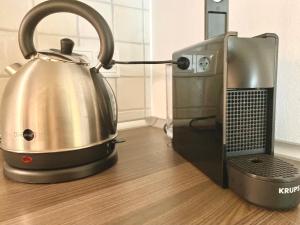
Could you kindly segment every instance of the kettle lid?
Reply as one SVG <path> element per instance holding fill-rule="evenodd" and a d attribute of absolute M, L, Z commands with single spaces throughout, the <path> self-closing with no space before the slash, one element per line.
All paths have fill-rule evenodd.
<path fill-rule="evenodd" d="M 60 40 L 60 44 L 61 42 L 61 49 L 51 49 L 47 50 L 39 51 L 36 57 L 39 58 L 46 60 L 55 61 L 68 62 L 78 64 L 88 65 L 89 64 L 86 56 L 71 52 L 73 51 L 74 43 L 71 39 L 65 38 Z"/>

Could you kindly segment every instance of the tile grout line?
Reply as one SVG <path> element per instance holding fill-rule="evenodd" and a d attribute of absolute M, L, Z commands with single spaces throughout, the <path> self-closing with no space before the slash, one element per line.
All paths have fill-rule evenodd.
<path fill-rule="evenodd" d="M 153 29 L 153 23 L 152 19 L 153 15 L 153 2 L 151 1 L 149 1 L 149 6 L 148 4 L 149 10 L 149 56 L 150 60 L 153 60 L 153 39 L 152 35 Z M 153 98 L 152 94 L 154 93 L 153 90 L 153 65 L 151 65 L 149 69 L 150 69 L 150 82 L 149 86 L 150 90 L 150 117 L 152 117 L 153 109 Z"/>
<path fill-rule="evenodd" d="M 146 11 L 150 11 L 147 9 L 137 7 L 129 6 L 128 6 L 120 4 L 115 4 L 115 6 L 120 7 L 131 9 L 138 10 L 143 11 L 141 10 Z"/>
<path fill-rule="evenodd" d="M 131 118 L 125 119 L 120 119 L 122 120 L 118 121 L 118 126 L 120 123 L 133 122 L 141 121 L 141 120 L 146 122 L 144 118 L 142 117 L 138 117 L 135 119 L 129 119 Z"/>
<path fill-rule="evenodd" d="M 18 32 L 18 30 L 16 29 L 7 28 L 3 27 L 0 27 L 0 31 L 7 32 Z"/>
<path fill-rule="evenodd" d="M 145 64 L 143 68 L 144 70 L 144 99 L 144 117 L 146 118 L 147 115 L 146 110 L 147 103 L 147 99 L 146 94 L 147 96 L 146 87 L 146 77 L 145 79 L 146 71 L 146 66 Z M 142 21 L 143 37 L 143 60 L 146 60 L 145 51 L 145 12 L 143 9 L 142 14 Z M 142 7 L 144 10 L 144 0 L 140 0 L 142 1 Z"/>
<path fill-rule="evenodd" d="M 133 6 L 119 4 L 117 3 L 113 3 L 115 6 L 120 7 L 126 8 L 130 9 L 141 10 L 149 11 L 149 9 L 141 7 L 142 8 Z M 108 5 L 112 3 L 113 1 L 114 0 L 107 2 L 109 1 L 97 0 L 87 0 L 89 1 L 99 3 L 106 4 Z"/>
<path fill-rule="evenodd" d="M 110 2 L 111 6 L 111 10 L 112 16 L 111 15 L 112 21 L 112 30 L 114 36 L 116 32 L 115 31 L 115 24 L 114 9 L 115 11 L 114 6 L 114 0 L 111 0 Z M 117 105 L 118 105 L 118 80 L 117 78 L 121 75 L 119 74 L 118 73 L 118 67 L 117 69 L 116 67 L 116 72 L 117 76 L 114 78 L 115 82 L 114 81 L 115 85 L 114 83 L 115 89 L 115 93 Z M 117 67 L 117 65 L 115 66 Z M 117 107 L 118 109 L 118 106 Z"/>
<path fill-rule="evenodd" d="M 124 112 L 137 111 L 145 110 L 145 108 L 131 108 L 132 109 L 119 109 L 119 112 Z M 148 108 L 146 108 L 146 109 L 150 109 Z"/>
<path fill-rule="evenodd" d="M 135 75 L 122 75 L 118 78 L 140 78 L 141 79 L 145 77 L 148 78 L 151 76 L 147 76 Z M 104 71 L 103 73 L 105 73 Z"/>
<path fill-rule="evenodd" d="M 34 42 L 35 42 L 37 46 L 36 49 L 40 48 L 39 47 L 39 41 L 38 37 L 39 33 L 37 29 L 36 31 L 36 35 L 34 37 Z M 33 0 L 31 0 L 31 7 L 33 8 L 35 5 L 35 1 Z"/>
<path fill-rule="evenodd" d="M 37 32 L 41 35 L 54 36 L 60 37 L 65 36 L 67 36 L 71 38 L 77 38 L 86 39 L 95 40 L 99 40 L 99 38 L 97 37 L 83 36 L 71 35 L 67 34 L 51 33 L 41 32 Z M 137 42 L 127 41 L 120 40 L 116 39 L 118 40 L 114 40 L 115 42 L 127 44 L 145 45 L 150 45 L 150 43 L 144 42 L 146 43 L 141 42 Z M 18 32 L 18 30 L 11 30 L 4 28 L 0 28 L 0 31 L 13 32 Z"/>
<path fill-rule="evenodd" d="M 79 22 L 80 24 L 79 20 L 79 16 L 77 14 L 76 19 L 76 30 L 77 38 L 78 46 L 80 46 L 81 39 L 80 36 L 80 29 L 79 25 L 80 27 Z"/>
<path fill-rule="evenodd" d="M 140 118 L 133 119 L 125 120 L 118 121 L 118 123 L 132 122 L 138 121 L 142 120 L 142 121 L 146 119 L 144 117 L 140 117 Z"/>

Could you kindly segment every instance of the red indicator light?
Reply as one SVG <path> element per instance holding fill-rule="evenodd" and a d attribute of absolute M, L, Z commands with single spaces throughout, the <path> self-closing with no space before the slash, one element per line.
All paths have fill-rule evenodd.
<path fill-rule="evenodd" d="M 28 164 L 32 163 L 32 157 L 28 156 L 23 156 L 22 158 L 22 162 L 26 164 Z"/>

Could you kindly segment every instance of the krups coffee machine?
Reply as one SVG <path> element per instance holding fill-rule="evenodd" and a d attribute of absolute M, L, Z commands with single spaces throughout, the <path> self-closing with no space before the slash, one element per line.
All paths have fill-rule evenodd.
<path fill-rule="evenodd" d="M 274 156 L 274 131 L 276 92 L 277 57 L 278 45 L 278 37 L 274 34 L 265 34 L 251 38 L 240 38 L 236 32 L 230 32 L 176 52 L 172 55 L 174 61 L 183 56 L 189 60 L 190 64 L 189 69 L 183 70 L 174 65 L 172 74 L 173 80 L 173 146 L 175 150 L 192 163 L 223 188 L 228 187 L 242 197 L 254 204 L 273 209 L 288 209 L 298 205 L 300 198 L 300 173 L 297 167 L 292 164 Z"/>
<path fill-rule="evenodd" d="M 272 209 L 289 209 L 297 206 L 300 200 L 300 171 L 296 166 L 280 158 L 274 157 L 274 138 L 278 45 L 278 35 L 267 33 L 251 38 L 240 38 L 236 32 L 228 32 L 228 8 L 229 0 L 205 0 L 205 41 L 173 53 L 173 60 L 184 59 L 189 62 L 188 68 L 182 69 L 173 64 L 172 75 L 168 87 L 172 87 L 168 99 L 173 104 L 168 104 L 168 117 L 167 132 L 172 135 L 173 148 L 184 157 L 191 162 L 215 182 L 225 188 L 229 188 L 246 200 L 257 205 Z"/>

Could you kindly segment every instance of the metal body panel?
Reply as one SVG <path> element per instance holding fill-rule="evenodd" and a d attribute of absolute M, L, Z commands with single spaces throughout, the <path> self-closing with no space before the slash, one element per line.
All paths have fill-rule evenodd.
<path fill-rule="evenodd" d="M 50 61 L 37 58 L 27 63 L 12 76 L 5 89 L 2 100 L 0 116 L 5 119 L 2 120 L 0 130 L 2 136 L 1 145 L 2 150 L 21 153 L 47 153 L 65 151 L 69 151 L 94 146 L 111 140 L 116 137 L 117 111 L 116 102 L 112 91 L 104 77 L 85 66 L 72 63 L 58 62 Z M 33 140 L 26 140 L 24 130 L 32 131 Z"/>
<path fill-rule="evenodd" d="M 276 68 L 277 61 L 276 60 L 277 51 L 274 47 L 276 44 L 276 40 L 272 38 L 247 38 L 229 37 L 228 42 L 228 75 L 227 73 L 228 81 L 227 88 L 269 88 L 274 87 L 276 76 L 274 76 Z"/>
<path fill-rule="evenodd" d="M 276 35 L 267 34 L 252 38 L 239 38 L 235 32 L 230 32 L 225 35 L 219 36 L 176 52 L 173 55 L 173 61 L 182 56 L 189 58 L 191 62 L 189 70 L 181 70 L 173 66 L 173 136 L 172 140 L 174 149 L 198 167 L 217 183 L 225 187 L 227 184 L 227 172 L 225 166 L 228 156 L 237 155 L 263 153 L 273 154 L 274 128 L 275 90 L 276 80 L 278 39 Z M 228 153 L 226 148 L 227 134 L 227 92 L 230 90 L 247 90 L 258 89 L 266 90 L 267 94 L 268 106 L 264 115 L 267 115 L 267 121 L 262 123 L 267 127 L 262 131 L 266 133 L 265 142 L 262 148 L 256 149 L 250 148 L 245 151 L 240 151 Z M 256 136 L 250 137 L 242 137 L 242 140 L 255 140 Z M 247 125 L 251 126 L 251 117 Z M 246 146 L 252 146 L 249 142 Z M 258 97 L 257 101 L 262 101 Z M 251 100 L 251 105 L 255 103 Z M 240 146 L 244 149 L 244 144 Z M 244 112 L 247 113 L 247 107 Z M 206 66 L 207 59 L 209 62 Z"/>
<path fill-rule="evenodd" d="M 223 149 L 223 95 L 224 91 L 223 87 L 224 61 L 224 36 L 220 36 L 201 43 L 177 52 L 173 54 L 173 61 L 183 55 L 193 60 L 190 67 L 187 71 L 180 70 L 173 66 L 173 145 L 174 149 L 203 171 L 219 185 L 226 186 L 224 177 L 225 173 L 223 162 L 225 157 Z M 210 61 L 206 71 L 196 69 L 199 65 L 201 56 L 210 59 Z"/>

